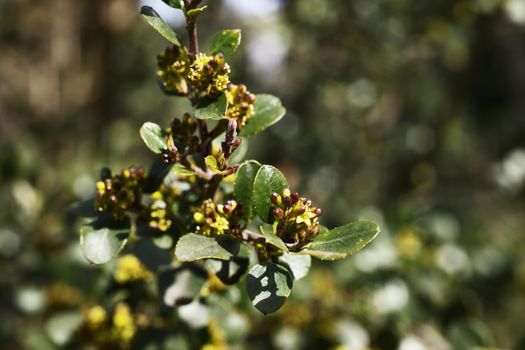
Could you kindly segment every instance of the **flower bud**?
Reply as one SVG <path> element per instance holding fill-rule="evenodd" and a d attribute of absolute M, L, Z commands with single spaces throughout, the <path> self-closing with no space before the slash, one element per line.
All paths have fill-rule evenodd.
<path fill-rule="evenodd" d="M 283 210 L 280 208 L 275 208 L 273 211 L 275 217 L 279 220 L 283 218 L 284 214 Z"/>
<path fill-rule="evenodd" d="M 274 192 L 273 192 L 271 196 L 271 201 L 274 205 L 279 206 L 282 204 L 281 197 L 278 193 Z"/>
<path fill-rule="evenodd" d="M 292 206 L 293 202 L 292 204 L 292 198 L 290 196 L 284 195 L 282 198 L 282 200 L 286 207 L 288 207 Z"/>
<path fill-rule="evenodd" d="M 301 215 L 305 213 L 306 209 L 306 207 L 302 205 L 299 205 L 298 207 L 297 205 L 294 211 L 296 215 Z"/>

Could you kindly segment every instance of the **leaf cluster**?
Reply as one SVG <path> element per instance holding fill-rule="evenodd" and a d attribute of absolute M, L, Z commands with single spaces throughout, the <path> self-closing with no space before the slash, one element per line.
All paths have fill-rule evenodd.
<path fill-rule="evenodd" d="M 197 52 L 196 18 L 206 10 L 206 6 L 197 8 L 199 1 L 168 0 L 167 4 L 185 12 L 190 41 L 186 47 L 180 38 L 151 7 L 143 7 L 141 12 L 146 21 L 161 35 L 173 45 L 172 52 L 184 52 L 163 66 L 181 70 L 179 95 L 189 99 L 193 110 L 165 127 L 149 121 L 141 126 L 140 135 L 146 146 L 156 157 L 142 182 L 134 182 L 125 189 L 133 193 L 133 200 L 122 204 L 119 200 L 119 189 L 110 186 L 126 180 L 127 172 L 115 175 L 103 170 L 98 189 L 97 208 L 91 203 L 77 208 L 79 213 L 92 219 L 81 230 L 82 253 L 91 264 L 104 264 L 116 257 L 122 250 L 129 252 L 145 241 L 156 247 L 155 254 L 173 257 L 169 260 L 151 264 L 151 258 L 137 257 L 156 274 L 162 300 L 166 306 L 184 305 L 205 298 L 225 286 L 235 284 L 246 274 L 246 292 L 253 305 L 265 315 L 279 309 L 290 294 L 295 281 L 307 275 L 313 257 L 323 260 L 341 259 L 355 253 L 371 241 L 379 231 L 377 224 L 367 221 L 357 221 L 331 230 L 318 224 L 319 209 L 313 207 L 310 201 L 289 190 L 286 178 L 277 168 L 251 160 L 242 161 L 241 144 L 246 145 L 247 139 L 276 124 L 287 112 L 278 98 L 267 94 L 250 94 L 244 85 L 234 85 L 229 80 L 226 59 L 235 53 L 241 41 L 241 30 L 230 29 L 219 32 L 212 38 L 208 53 Z M 117 208 L 127 215 L 117 217 L 104 208 Z M 228 79 L 226 87 L 214 74 L 222 64 L 220 79 Z M 99 205 L 101 201 L 110 201 L 109 205 Z M 213 83 L 213 89 L 202 87 Z"/>

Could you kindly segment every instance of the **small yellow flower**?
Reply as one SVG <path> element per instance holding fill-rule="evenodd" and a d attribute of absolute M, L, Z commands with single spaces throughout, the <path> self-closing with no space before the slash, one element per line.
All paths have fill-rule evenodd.
<path fill-rule="evenodd" d="M 216 221 L 211 223 L 209 226 L 215 229 L 219 235 L 225 234 L 224 233 L 225 231 L 229 229 L 229 222 L 226 218 L 222 216 L 218 216 L 216 219 Z"/>
<path fill-rule="evenodd" d="M 117 266 L 114 275 L 115 280 L 119 283 L 126 283 L 141 280 L 149 280 L 152 278 L 152 274 L 134 255 L 128 254 L 130 255 L 125 255 L 119 258 L 117 262 Z"/>
<path fill-rule="evenodd" d="M 133 316 L 130 311 L 129 306 L 123 303 L 119 303 L 116 307 L 115 312 L 113 318 L 113 331 L 116 338 L 121 340 L 125 342 L 129 342 L 133 337 L 136 331 L 136 327 L 134 321 Z"/>
<path fill-rule="evenodd" d="M 228 104 L 228 108 L 226 113 L 226 117 L 230 119 L 234 119 L 237 121 L 238 127 L 244 126 L 249 119 L 254 115 L 255 111 L 254 103 L 255 101 L 255 95 L 248 91 L 245 85 L 239 85 L 229 84 L 225 93 L 227 98 Z"/>
<path fill-rule="evenodd" d="M 107 318 L 107 314 L 105 310 L 102 306 L 98 305 L 97 305 L 85 311 L 85 317 L 86 323 L 89 328 L 96 328 L 103 324 Z"/>

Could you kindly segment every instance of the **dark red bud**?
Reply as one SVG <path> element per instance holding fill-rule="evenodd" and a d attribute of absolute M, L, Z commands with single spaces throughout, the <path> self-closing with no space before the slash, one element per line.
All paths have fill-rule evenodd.
<path fill-rule="evenodd" d="M 275 208 L 273 212 L 275 217 L 278 219 L 282 219 L 284 215 L 284 213 L 282 209 L 280 208 Z"/>
<path fill-rule="evenodd" d="M 299 193 L 297 192 L 293 192 L 291 195 L 291 196 L 293 203 L 293 204 L 297 203 L 300 197 Z"/>
<path fill-rule="evenodd" d="M 292 202 L 292 198 L 289 196 L 283 196 L 283 198 L 282 199 L 284 204 L 288 207 L 289 207 L 293 204 Z"/>

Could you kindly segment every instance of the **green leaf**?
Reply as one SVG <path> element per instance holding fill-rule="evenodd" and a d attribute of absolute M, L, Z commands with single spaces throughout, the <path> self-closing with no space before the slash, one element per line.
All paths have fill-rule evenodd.
<path fill-rule="evenodd" d="M 266 242 L 280 249 L 285 252 L 289 251 L 282 239 L 275 235 L 273 228 L 273 226 L 269 224 L 264 224 L 260 226 L 260 232 L 262 233 L 266 240 Z"/>
<path fill-rule="evenodd" d="M 306 277 L 310 268 L 311 264 L 311 256 L 307 255 L 296 254 L 290 253 L 286 253 L 281 256 L 278 259 L 280 263 L 287 266 L 293 275 L 294 281 L 296 281 L 302 278 Z"/>
<path fill-rule="evenodd" d="M 124 246 L 126 244 L 129 233 L 129 229 L 113 229 L 107 228 L 95 229 L 91 226 L 83 226 L 80 231 L 81 249 L 84 256 L 91 264 L 102 264 L 106 263 L 116 256 Z"/>
<path fill-rule="evenodd" d="M 237 49 L 241 42 L 241 29 L 229 29 L 215 34 L 211 40 L 211 53 L 213 54 L 222 53 L 226 57 L 231 56 Z"/>
<path fill-rule="evenodd" d="M 182 10 L 184 9 L 184 1 L 182 0 L 162 0 L 164 3 L 171 7 L 176 8 Z"/>
<path fill-rule="evenodd" d="M 203 107 L 197 108 L 193 111 L 196 118 L 201 119 L 209 119 L 216 120 L 225 119 L 225 114 L 228 106 L 226 97 L 223 93 L 217 100 Z"/>
<path fill-rule="evenodd" d="M 272 210 L 273 206 L 271 202 L 271 194 L 274 192 L 281 193 L 283 189 L 287 188 L 288 186 L 286 179 L 282 173 L 275 167 L 268 165 L 263 165 L 258 171 L 254 179 L 253 192 L 253 203 L 256 214 L 260 217 L 263 222 L 270 222 L 272 217 Z"/>
<path fill-rule="evenodd" d="M 156 11 L 152 8 L 148 6 L 142 6 L 140 12 L 148 23 L 160 34 L 166 39 L 173 44 L 177 46 L 181 46 L 180 40 L 177 35 L 162 19 Z"/>
<path fill-rule="evenodd" d="M 208 6 L 206 4 L 205 6 L 193 9 L 188 11 L 187 14 L 188 16 L 192 17 L 196 17 L 200 15 L 206 10 Z"/>
<path fill-rule="evenodd" d="M 183 305 L 191 303 L 199 294 L 208 277 L 207 271 L 203 268 L 194 264 L 185 264 L 177 268 L 170 268 L 159 273 L 158 278 L 158 284 L 159 290 L 165 304 L 169 306 Z"/>
<path fill-rule="evenodd" d="M 61 313 L 55 315 L 46 322 L 45 329 L 51 340 L 56 344 L 60 346 L 63 346 L 67 344 L 82 321 L 82 316 L 79 312 L 73 311 L 69 311 Z"/>
<path fill-rule="evenodd" d="M 148 175 L 145 182 L 142 187 L 144 193 L 151 194 L 158 190 L 159 187 L 164 180 L 164 179 L 169 173 L 173 166 L 172 164 L 165 163 L 162 157 L 156 157 L 148 172 Z"/>
<path fill-rule="evenodd" d="M 145 122 L 140 129 L 140 134 L 144 142 L 149 149 L 155 153 L 158 154 L 162 153 L 162 151 L 167 149 L 166 139 L 164 130 L 160 126 L 155 123 L 151 122 Z"/>
<path fill-rule="evenodd" d="M 176 174 L 182 176 L 191 176 L 195 175 L 193 171 L 180 164 L 175 164 L 171 170 Z"/>
<path fill-rule="evenodd" d="M 270 262 L 263 262 L 252 267 L 246 279 L 247 293 L 253 305 L 264 314 L 268 314 L 276 311 L 282 306 L 289 295 L 293 286 L 293 278 L 289 270 L 283 266 Z"/>
<path fill-rule="evenodd" d="M 310 243 L 301 252 L 313 256 L 323 260 L 334 260 L 344 258 L 357 252 L 373 240 L 380 231 L 379 227 L 376 223 L 369 221 L 356 221 L 349 224 L 330 230 L 324 230 Z"/>
<path fill-rule="evenodd" d="M 205 163 L 208 168 L 214 173 L 221 173 L 221 172 L 218 168 L 217 160 L 214 155 L 210 155 L 205 157 Z"/>
<path fill-rule="evenodd" d="M 285 114 L 286 110 L 282 105 L 280 100 L 274 96 L 266 94 L 257 94 L 254 106 L 255 110 L 255 114 L 248 121 L 244 127 L 240 130 L 240 136 L 246 137 L 254 135 L 264 130 L 279 121 Z"/>
<path fill-rule="evenodd" d="M 231 247 L 228 246 L 226 242 L 221 241 L 214 238 L 192 233 L 188 233 L 180 238 L 177 243 L 175 250 L 175 254 L 177 259 L 182 262 L 187 262 L 210 258 L 225 260 L 229 260 L 233 256 Z"/>
<path fill-rule="evenodd" d="M 214 260 L 212 259 L 208 260 L 208 266 L 224 284 L 231 285 L 237 283 L 247 270 L 249 263 L 249 258 L 237 256 L 228 261 L 220 260 Z"/>
<path fill-rule="evenodd" d="M 260 169 L 261 165 L 260 163 L 254 160 L 250 160 L 241 164 L 236 174 L 235 182 L 234 187 L 234 192 L 235 198 L 244 206 L 242 208 L 245 219 L 250 219 L 254 216 L 252 200 L 253 190 L 253 186 L 254 180 L 258 170 Z"/>

